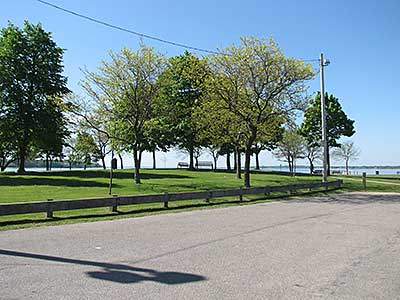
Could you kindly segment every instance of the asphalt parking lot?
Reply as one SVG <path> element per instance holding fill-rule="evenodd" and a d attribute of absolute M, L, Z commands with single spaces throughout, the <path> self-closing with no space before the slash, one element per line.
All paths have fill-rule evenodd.
<path fill-rule="evenodd" d="M 349 193 L 252 205 L 204 210 L 117 220 L 5 231 L 0 232 L 0 299 L 188 299 L 400 299 L 400 194 L 383 194 Z"/>

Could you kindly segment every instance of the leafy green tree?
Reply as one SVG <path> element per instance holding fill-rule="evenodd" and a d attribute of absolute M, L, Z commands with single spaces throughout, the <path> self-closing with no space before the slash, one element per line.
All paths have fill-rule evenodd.
<path fill-rule="evenodd" d="M 226 155 L 226 168 L 229 172 L 231 169 L 231 160 L 230 158 L 232 153 L 234 153 L 234 147 L 232 144 L 228 143 L 222 143 L 219 149 L 218 153 L 220 156 L 225 155 Z"/>
<path fill-rule="evenodd" d="M 256 163 L 255 167 L 256 171 L 260 169 L 259 154 L 264 150 L 271 151 L 276 148 L 278 143 L 282 140 L 283 130 L 282 126 L 284 122 L 284 120 L 280 118 L 275 118 L 277 119 L 271 121 L 268 126 L 270 127 L 266 130 L 264 135 L 259 137 L 259 141 L 255 143 L 251 149 L 252 155 L 254 155 Z"/>
<path fill-rule="evenodd" d="M 209 68 L 205 59 L 201 59 L 186 51 L 184 54 L 170 58 L 168 66 L 160 76 L 159 82 L 161 87 L 160 92 L 159 101 L 162 108 L 165 121 L 169 126 L 175 135 L 175 143 L 180 149 L 189 153 L 189 169 L 194 169 L 194 155 L 196 148 L 200 148 L 206 145 L 206 140 L 202 139 L 196 125 L 196 121 L 194 114 L 200 105 L 200 101 L 205 89 L 205 84 L 206 80 L 209 75 Z"/>
<path fill-rule="evenodd" d="M 68 79 L 62 75 L 63 70 L 62 59 L 64 50 L 56 45 L 49 32 L 44 31 L 41 25 L 33 25 L 26 21 L 22 30 L 11 23 L 0 31 L 0 94 L 2 113 L 1 118 L 7 120 L 4 124 L 12 134 L 10 138 L 15 146 L 19 163 L 18 172 L 25 173 L 25 161 L 32 146 L 37 146 L 38 136 L 44 135 L 43 131 L 47 131 L 47 126 L 43 126 L 47 120 L 51 120 L 47 114 L 54 111 L 48 107 L 56 107 L 55 99 L 68 92 L 66 85 Z M 50 127 L 57 126 L 54 124 L 46 124 Z"/>
<path fill-rule="evenodd" d="M 273 154 L 280 159 L 288 163 L 289 171 L 292 175 L 296 173 L 296 160 L 305 157 L 305 141 L 303 137 L 299 134 L 297 130 L 286 130 L 283 134 L 282 140 L 277 144 L 277 147 Z"/>
<path fill-rule="evenodd" d="M 67 109 L 67 105 L 59 98 L 53 100 L 51 104 L 48 101 L 45 105 L 45 109 L 41 110 L 38 114 L 40 122 L 35 133 L 35 148 L 37 148 L 37 152 L 41 154 L 45 157 L 46 165 L 46 170 L 50 170 L 52 160 L 58 157 L 61 158 L 66 141 L 70 134 L 68 127 L 68 123 L 65 117 L 64 113 Z"/>
<path fill-rule="evenodd" d="M 243 37 L 240 45 L 227 48 L 219 55 L 212 55 L 211 60 L 211 68 L 213 72 L 210 81 L 211 94 L 221 102 L 222 109 L 220 114 L 230 113 L 240 120 L 240 129 L 236 133 L 244 142 L 245 154 L 244 177 L 244 187 L 250 187 L 250 163 L 252 148 L 263 135 L 268 135 L 269 125 L 276 117 L 287 119 L 297 110 L 303 108 L 304 102 L 301 96 L 305 90 L 305 81 L 311 79 L 314 75 L 310 65 L 306 65 L 303 61 L 292 58 L 285 57 L 281 50 L 272 39 L 267 43 L 263 40 Z"/>
<path fill-rule="evenodd" d="M 200 138 L 214 147 L 219 147 L 223 153 L 234 153 L 236 176 L 239 180 L 241 177 L 241 153 L 243 149 L 244 139 L 242 133 L 244 128 L 239 118 L 231 112 L 225 110 L 225 106 L 223 104 L 216 96 L 212 94 L 210 90 L 205 94 L 200 106 L 193 115 Z"/>
<path fill-rule="evenodd" d="M 16 145 L 13 140 L 12 124 L 13 124 L 12 120 L 8 119 L 6 114 L 2 113 L 1 112 L 5 112 L 6 108 L 4 107 L 4 103 L 1 97 L 0 98 L 0 170 L 3 171 L 14 161 L 17 159 L 17 149 Z"/>
<path fill-rule="evenodd" d="M 10 129 L 7 125 L 2 118 L 1 113 L 0 116 L 0 170 L 3 171 L 9 166 L 9 164 L 16 160 L 17 156 L 17 150 L 15 144 L 13 143 L 12 136 L 12 132 L 8 129 Z"/>
<path fill-rule="evenodd" d="M 158 94 L 158 77 L 165 66 L 165 60 L 164 56 L 156 52 L 151 48 L 142 45 L 137 51 L 125 48 L 118 53 L 110 52 L 110 61 L 104 61 L 97 72 L 86 72 L 86 78 L 82 85 L 91 99 L 97 103 L 101 110 L 107 113 L 109 117 L 106 126 L 106 132 L 109 133 L 111 139 L 118 142 L 120 148 L 133 153 L 135 169 L 135 183 L 141 183 L 140 174 L 140 170 L 141 156 L 143 151 L 148 150 L 148 143 L 146 135 L 148 122 L 153 118 L 155 100 Z"/>
<path fill-rule="evenodd" d="M 354 120 L 349 119 L 339 103 L 339 99 L 334 96 L 334 95 L 325 94 L 327 139 L 328 147 L 338 147 L 341 145 L 337 142 L 342 136 L 350 137 L 355 133 L 354 124 Z M 300 132 L 304 137 L 309 145 L 313 146 L 317 146 L 321 145 L 321 96 L 319 92 L 316 96 L 310 103 L 310 106 L 306 109 L 303 122 L 300 128 Z M 328 153 L 328 175 L 330 172 L 330 165 L 329 150 Z"/>
<path fill-rule="evenodd" d="M 96 162 L 98 160 L 99 154 L 98 156 L 98 151 L 96 143 L 92 136 L 87 132 L 79 132 L 76 139 L 76 143 L 74 147 L 73 159 L 80 162 L 84 164 L 84 168 L 86 171 L 87 166 L 91 164 L 92 162 Z"/>

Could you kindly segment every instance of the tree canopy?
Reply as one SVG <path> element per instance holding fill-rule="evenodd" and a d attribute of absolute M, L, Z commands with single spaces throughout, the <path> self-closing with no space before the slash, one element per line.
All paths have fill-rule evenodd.
<path fill-rule="evenodd" d="M 342 136 L 350 137 L 355 133 L 354 120 L 349 119 L 343 110 L 338 98 L 331 94 L 325 93 L 326 118 L 327 138 L 328 147 L 339 147 L 340 143 L 338 141 Z M 313 147 L 321 146 L 322 135 L 321 132 L 321 95 L 318 91 L 314 99 L 312 99 L 309 106 L 304 113 L 304 119 L 300 128 L 300 132 L 306 140 L 309 145 Z M 328 158 L 328 168 L 330 167 L 329 156 Z"/>
<path fill-rule="evenodd" d="M 119 53 L 110 52 L 110 60 L 102 63 L 97 72 L 92 72 L 86 71 L 86 78 L 82 85 L 89 97 L 97 104 L 97 108 L 104 112 L 108 117 L 105 130 L 114 141 L 114 143 L 120 144 L 124 150 L 133 152 L 135 169 L 135 183 L 141 183 L 140 174 L 141 155 L 143 151 L 148 150 L 149 146 L 149 141 L 146 134 L 154 116 L 155 104 L 159 88 L 158 77 L 164 68 L 166 62 L 164 56 L 156 52 L 153 48 L 147 47 L 142 45 L 139 49 L 135 51 L 125 48 Z"/>
<path fill-rule="evenodd" d="M 67 78 L 62 75 L 63 69 L 62 61 L 63 55 L 63 49 L 57 46 L 53 40 L 50 33 L 45 31 L 40 24 L 34 25 L 26 21 L 21 29 L 10 23 L 0 31 L 0 105 L 1 109 L 0 120 L 0 126 L 2 130 L 9 131 L 10 134 L 0 136 L 5 139 L 1 143 L 7 143 L 11 140 L 14 145 L 13 150 L 19 161 L 19 172 L 23 173 L 25 169 L 25 160 L 33 146 L 41 149 L 46 152 L 59 152 L 66 134 L 61 97 L 70 91 L 66 88 Z"/>
<path fill-rule="evenodd" d="M 244 183 L 245 187 L 250 187 L 250 166 L 251 150 L 259 138 L 269 135 L 270 126 L 277 118 L 285 120 L 292 116 L 293 112 L 304 107 L 304 99 L 302 95 L 306 88 L 305 81 L 311 79 L 314 75 L 311 67 L 300 60 L 286 57 L 278 46 L 271 38 L 268 44 L 266 41 L 253 38 L 242 38 L 240 44 L 224 49 L 221 54 L 212 56 L 210 60 L 212 72 L 209 83 L 211 94 L 219 103 L 221 114 L 229 113 L 237 119 L 239 124 L 236 135 L 243 137 L 245 152 Z"/>
<path fill-rule="evenodd" d="M 206 90 L 205 84 L 210 72 L 206 59 L 199 58 L 186 51 L 181 55 L 176 56 L 169 59 L 167 67 L 160 75 L 159 82 L 160 86 L 159 101 L 163 123 L 167 125 L 174 134 L 174 143 L 181 149 L 189 152 L 189 168 L 194 170 L 194 153 L 195 149 L 206 145 L 206 141 L 202 138 L 197 126 L 195 114 L 200 105 L 201 99 Z"/>

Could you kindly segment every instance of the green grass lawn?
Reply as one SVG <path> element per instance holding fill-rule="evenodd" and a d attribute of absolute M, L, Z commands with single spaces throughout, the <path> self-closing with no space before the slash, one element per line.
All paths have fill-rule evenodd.
<path fill-rule="evenodd" d="M 367 175 L 367 192 L 395 192 L 400 193 L 400 175 Z M 339 178 L 344 180 L 343 191 L 362 191 L 362 180 L 361 175 L 357 176 L 332 176 L 332 178 Z"/>
<path fill-rule="evenodd" d="M 25 175 L 19 175 L 15 173 L 0 173 L 0 203 L 24 202 L 33 201 L 43 201 L 47 199 L 73 199 L 108 196 L 109 172 L 100 170 L 89 170 L 83 171 L 32 172 Z M 138 185 L 134 183 L 131 170 L 119 170 L 114 173 L 113 195 L 123 195 L 148 194 L 170 192 L 234 188 L 243 186 L 243 180 L 238 180 L 233 172 L 191 171 L 185 169 L 153 170 L 143 169 L 142 174 L 142 184 Z M 19 215 L 0 217 L 0 229 L 8 229 L 49 224 L 61 224 L 82 221 L 93 221 L 101 219 L 110 219 L 151 214 L 234 205 L 245 205 L 259 201 L 272 201 L 256 195 L 246 197 L 251 201 L 238 202 L 234 199 L 212 199 L 210 203 L 206 203 L 202 200 L 174 202 L 170 203 L 170 209 L 165 210 L 160 203 L 129 206 L 119 208 L 119 213 L 111 213 L 108 208 L 91 209 L 61 212 L 55 212 L 55 220 L 44 220 L 44 214 Z M 320 177 L 304 175 L 300 176 L 290 176 L 274 172 L 253 172 L 251 176 L 252 186 L 284 185 L 294 183 L 315 182 L 320 181 Z M 400 192 L 400 186 L 375 183 L 368 183 L 368 191 L 379 191 Z M 361 190 L 361 177 L 353 176 L 345 180 L 343 191 L 354 191 Z M 400 182 L 400 175 L 384 179 L 387 181 Z"/>
<path fill-rule="evenodd" d="M 73 171 L 51 172 L 34 172 L 24 175 L 18 175 L 14 173 L 0 174 L 0 203 L 35 201 L 42 201 L 48 199 L 74 199 L 92 197 L 103 197 L 108 195 L 109 172 L 100 170 L 93 171 Z M 236 179 L 234 172 L 190 171 L 185 169 L 175 170 L 155 170 L 143 169 L 142 174 L 142 184 L 138 185 L 134 183 L 131 170 L 120 170 L 114 172 L 113 187 L 113 194 L 120 195 L 148 194 L 155 193 L 233 188 L 243 186 L 243 180 Z M 259 172 L 251 175 L 252 186 L 278 185 L 303 182 L 318 181 L 319 177 L 305 176 L 287 176 L 270 173 Z"/>

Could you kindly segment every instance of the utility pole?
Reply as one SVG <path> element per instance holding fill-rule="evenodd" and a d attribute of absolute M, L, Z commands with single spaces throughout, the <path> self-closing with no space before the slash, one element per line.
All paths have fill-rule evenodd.
<path fill-rule="evenodd" d="M 326 120 L 325 102 L 324 79 L 324 66 L 325 66 L 329 65 L 330 61 L 328 60 L 324 60 L 323 57 L 323 53 L 320 53 L 320 71 L 321 103 L 321 117 L 322 123 L 321 121 L 322 131 L 322 136 L 323 158 L 323 177 L 322 182 L 326 182 L 328 178 L 328 154 L 329 148 L 328 150 Z"/>

